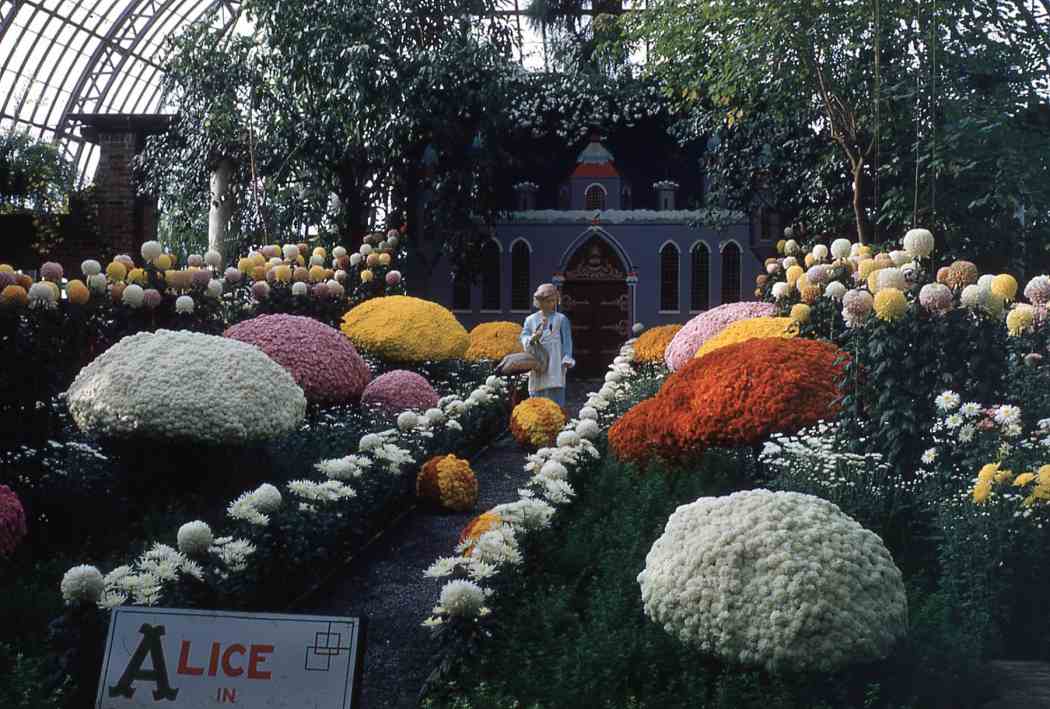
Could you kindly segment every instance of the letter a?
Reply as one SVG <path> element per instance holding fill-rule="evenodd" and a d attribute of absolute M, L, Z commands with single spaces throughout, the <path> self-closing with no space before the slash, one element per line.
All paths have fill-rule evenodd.
<path fill-rule="evenodd" d="M 156 688 L 153 692 L 154 701 L 167 700 L 174 701 L 179 691 L 170 687 L 162 646 L 160 638 L 166 633 L 163 625 L 154 626 L 143 624 L 139 631 L 143 637 L 124 672 L 117 684 L 109 687 L 108 693 L 110 697 L 122 696 L 131 699 L 135 691 L 131 684 L 137 680 L 156 683 Z M 142 664 L 148 655 L 154 668 L 150 670 L 142 670 Z"/>

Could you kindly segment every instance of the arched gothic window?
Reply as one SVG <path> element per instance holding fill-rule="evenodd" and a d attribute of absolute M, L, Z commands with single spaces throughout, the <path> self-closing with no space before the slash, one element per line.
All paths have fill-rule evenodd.
<path fill-rule="evenodd" d="M 678 274 L 679 268 L 679 253 L 677 247 L 671 243 L 666 243 L 660 252 L 660 311 L 677 311 L 679 307 L 679 278 Z"/>
<path fill-rule="evenodd" d="M 721 298 L 721 303 L 740 302 L 741 284 L 741 253 L 739 247 L 733 242 L 728 242 L 722 250 L 721 259 L 721 275 L 722 279 Z"/>
<path fill-rule="evenodd" d="M 606 190 L 601 186 L 596 184 L 588 187 L 585 193 L 585 209 L 589 211 L 592 210 L 602 210 L 606 209 Z"/>
<path fill-rule="evenodd" d="M 511 275 L 512 281 L 511 310 L 529 310 L 531 306 L 530 250 L 524 241 L 519 241 L 514 244 L 511 253 Z"/>
<path fill-rule="evenodd" d="M 494 240 L 488 240 L 482 248 L 481 257 L 482 276 L 481 289 L 482 300 L 481 305 L 481 310 L 501 310 L 501 254 L 499 246 Z"/>
<path fill-rule="evenodd" d="M 709 309 L 710 256 L 708 246 L 702 242 L 698 242 L 692 249 L 691 258 L 691 286 L 690 309 L 694 311 L 700 311 Z"/>

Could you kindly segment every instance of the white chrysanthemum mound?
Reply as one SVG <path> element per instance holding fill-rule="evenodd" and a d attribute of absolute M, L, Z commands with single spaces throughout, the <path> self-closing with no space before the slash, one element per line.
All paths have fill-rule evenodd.
<path fill-rule="evenodd" d="M 645 568 L 638 576 L 646 615 L 684 642 L 699 647 L 703 652 L 746 665 L 761 665 L 771 671 L 829 671 L 847 664 L 883 658 L 896 640 L 906 632 L 907 608 L 902 576 L 880 538 L 824 499 L 798 493 L 752 490 L 721 497 L 705 497 L 675 510 L 647 556 Z"/>
<path fill-rule="evenodd" d="M 104 437 L 166 439 L 216 444 L 248 442 L 281 435 L 296 428 L 305 416 L 306 398 L 290 374 L 256 347 L 228 338 L 189 332 L 159 330 L 154 333 L 140 333 L 121 340 L 81 370 L 68 391 L 69 409 L 78 426 L 87 433 Z"/>

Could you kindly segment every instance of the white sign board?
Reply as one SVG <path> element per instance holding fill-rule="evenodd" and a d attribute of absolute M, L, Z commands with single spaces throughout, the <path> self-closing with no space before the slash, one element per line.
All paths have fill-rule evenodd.
<path fill-rule="evenodd" d="M 347 617 L 117 607 L 112 614 L 95 709 L 122 709 L 134 707 L 199 708 L 228 705 L 255 709 L 285 707 L 299 709 L 349 709 L 357 704 L 354 698 L 361 653 L 361 620 Z"/>

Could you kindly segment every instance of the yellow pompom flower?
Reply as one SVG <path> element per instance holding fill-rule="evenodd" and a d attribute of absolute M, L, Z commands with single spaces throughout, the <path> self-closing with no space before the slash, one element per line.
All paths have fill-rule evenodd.
<path fill-rule="evenodd" d="M 785 253 L 786 241 L 787 240 L 781 239 L 776 242 L 776 249 L 777 253 L 782 255 Z"/>
<path fill-rule="evenodd" d="M 1018 487 L 1023 487 L 1027 485 L 1031 482 L 1036 479 L 1036 474 L 1031 472 L 1026 472 L 1017 476 L 1013 481 L 1012 485 Z"/>
<path fill-rule="evenodd" d="M 862 259 L 857 266 L 857 275 L 860 280 L 868 281 L 872 273 L 880 269 L 880 267 L 875 260 L 870 258 L 868 259 Z"/>
<path fill-rule="evenodd" d="M 382 253 L 378 255 L 378 261 L 379 265 L 386 266 L 391 263 L 391 255 L 388 253 Z"/>
<path fill-rule="evenodd" d="M 344 314 L 340 329 L 356 347 L 393 362 L 421 362 L 427 360 L 445 360 L 462 358 L 471 342 L 468 333 L 449 310 L 436 303 L 412 297 L 399 295 L 367 299 Z"/>
<path fill-rule="evenodd" d="M 811 267 L 816 262 L 815 258 L 812 253 L 806 253 L 804 259 L 804 263 L 807 268 Z"/>
<path fill-rule="evenodd" d="M 15 272 L 14 268 L 8 264 L 4 263 L 5 264 L 0 264 L 0 271 L 11 273 Z"/>
<path fill-rule="evenodd" d="M 372 252 L 367 255 L 365 259 L 366 266 L 370 268 L 376 266 L 379 262 L 379 256 L 376 252 Z"/>
<path fill-rule="evenodd" d="M 1018 288 L 1018 284 L 1015 278 L 1009 274 L 1001 274 L 993 277 L 990 287 L 992 293 L 998 295 L 1007 301 L 1011 301 L 1015 298 Z"/>
<path fill-rule="evenodd" d="M 713 337 L 707 340 L 697 351 L 694 357 L 698 358 L 723 347 L 752 339 L 776 337 L 787 338 L 795 337 L 797 333 L 797 323 L 790 317 L 757 317 L 738 321 L 729 325 Z"/>
<path fill-rule="evenodd" d="M 542 397 L 530 397 L 513 408 L 511 415 L 510 429 L 515 439 L 520 445 L 538 448 L 553 445 L 558 434 L 565 425 L 566 417 L 562 408 L 552 400 Z"/>
<path fill-rule="evenodd" d="M 273 270 L 275 280 L 282 283 L 287 283 L 291 281 L 293 273 L 292 269 L 290 266 L 282 264 L 274 267 Z"/>
<path fill-rule="evenodd" d="M 1035 321 L 1035 310 L 1032 306 L 1025 304 L 1018 304 L 1008 312 L 1006 320 L 1009 335 L 1014 336 L 1019 336 L 1030 330 L 1033 326 Z"/>
<path fill-rule="evenodd" d="M 802 324 L 809 322 L 811 315 L 811 310 L 810 306 L 804 303 L 798 303 L 792 307 L 790 314 L 790 318 L 797 323 Z"/>
<path fill-rule="evenodd" d="M 70 303 L 79 305 L 87 303 L 90 299 L 90 292 L 86 285 L 79 279 L 75 279 L 68 282 L 66 286 L 67 297 Z"/>
<path fill-rule="evenodd" d="M 976 482 L 973 489 L 972 494 L 973 502 L 977 504 L 983 504 L 987 499 L 990 494 L 995 476 L 999 469 L 999 465 L 990 463 L 983 466 L 978 473 Z"/>
<path fill-rule="evenodd" d="M 457 512 L 468 511 L 475 506 L 478 496 L 478 483 L 468 461 L 451 454 L 441 456 L 435 456 L 423 464 L 417 477 L 417 496 L 444 509 Z"/>
<path fill-rule="evenodd" d="M 374 280 L 374 274 L 371 270 L 365 269 L 359 273 L 360 279 L 363 283 L 368 283 Z"/>
<path fill-rule="evenodd" d="M 171 269 L 174 264 L 173 258 L 167 254 L 162 254 L 156 258 L 153 263 L 158 270 L 165 271 Z"/>
<path fill-rule="evenodd" d="M 141 285 L 146 285 L 148 281 L 147 274 L 144 268 L 133 268 L 128 274 L 127 279 L 129 282 Z"/>
<path fill-rule="evenodd" d="M 323 247 L 319 246 L 314 248 L 312 252 L 312 256 L 317 256 L 323 258 L 327 258 L 327 250 Z"/>
<path fill-rule="evenodd" d="M 857 256 L 863 259 L 867 258 L 871 258 L 873 253 L 872 248 L 868 245 L 861 244 L 863 245 L 858 245 Z"/>
<path fill-rule="evenodd" d="M 1046 501 L 1050 500 L 1050 465 L 1044 465 L 1039 468 L 1036 477 L 1036 484 L 1032 491 L 1024 501 L 1024 506 L 1030 506 L 1039 501 Z"/>
<path fill-rule="evenodd" d="M 109 264 L 106 269 L 106 275 L 109 280 L 113 282 L 122 282 L 125 278 L 127 274 L 127 267 L 122 263 L 114 261 Z"/>
<path fill-rule="evenodd" d="M 663 363 L 665 359 L 665 351 L 670 342 L 682 327 L 682 324 L 672 324 L 652 328 L 644 332 L 633 345 L 636 362 Z"/>
<path fill-rule="evenodd" d="M 479 324 L 469 332 L 469 345 L 463 357 L 469 361 L 490 360 L 499 361 L 508 354 L 524 351 L 520 339 L 522 328 L 521 324 L 505 321 L 498 321 Z"/>
<path fill-rule="evenodd" d="M 806 275 L 802 274 L 795 282 L 795 287 L 801 292 L 807 288 L 811 285 Z"/>
<path fill-rule="evenodd" d="M 887 321 L 893 321 L 903 317 L 907 310 L 908 303 L 904 294 L 900 290 L 890 287 L 881 289 L 875 296 L 873 305 L 876 316 L 881 319 Z"/>
<path fill-rule="evenodd" d="M 799 278 L 804 274 L 804 270 L 801 266 L 793 265 L 788 268 L 785 273 L 786 281 L 793 287 L 795 286 Z"/>
<path fill-rule="evenodd" d="M 800 290 L 800 297 L 803 303 L 810 305 L 814 304 L 818 300 L 822 293 L 821 288 L 814 285 L 810 285 Z"/>
<path fill-rule="evenodd" d="M 325 279 L 325 269 L 320 266 L 317 265 L 310 267 L 308 274 L 310 282 L 316 283 Z"/>

